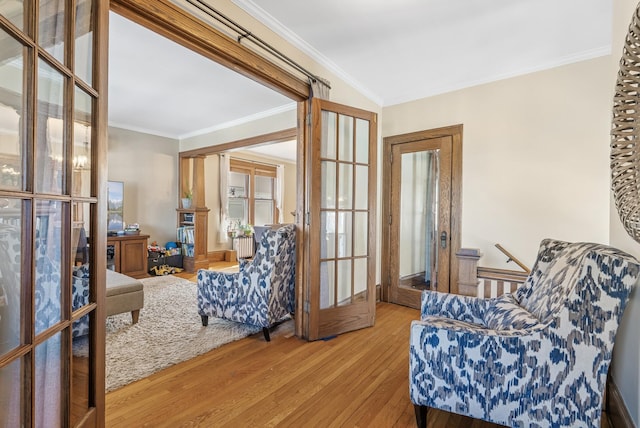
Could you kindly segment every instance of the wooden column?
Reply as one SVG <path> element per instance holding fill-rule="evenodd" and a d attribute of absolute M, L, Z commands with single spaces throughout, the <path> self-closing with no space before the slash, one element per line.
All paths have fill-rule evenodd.
<path fill-rule="evenodd" d="M 204 168 L 205 156 L 200 156 L 192 158 L 193 173 L 192 177 L 193 205 L 197 208 L 206 208 L 205 197 L 205 187 Z"/>
<path fill-rule="evenodd" d="M 190 209 L 178 208 L 178 227 L 185 226 L 193 228 L 192 242 L 187 243 L 183 241 L 183 245 L 193 245 L 192 255 L 188 256 L 184 254 L 183 265 L 187 272 L 195 272 L 199 269 L 206 269 L 209 263 L 208 258 L 208 220 L 209 210 L 206 206 L 205 199 L 205 183 L 204 174 L 205 156 L 196 156 L 192 157 L 181 157 L 179 174 L 181 198 L 190 190 L 192 191 L 192 205 Z"/>
<path fill-rule="evenodd" d="M 190 178 L 191 174 L 191 159 L 187 157 L 180 157 L 179 174 L 180 185 L 179 192 L 179 199 L 185 197 L 186 192 L 188 192 L 191 188 L 191 182 Z"/>

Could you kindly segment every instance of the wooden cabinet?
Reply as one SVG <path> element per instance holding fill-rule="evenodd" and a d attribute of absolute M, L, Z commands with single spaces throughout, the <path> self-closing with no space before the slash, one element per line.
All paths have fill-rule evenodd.
<path fill-rule="evenodd" d="M 207 269 L 209 264 L 208 257 L 208 245 L 207 241 L 208 227 L 208 215 L 210 210 L 207 208 L 194 208 L 192 209 L 177 209 L 177 229 L 178 241 L 181 242 L 183 258 L 183 268 L 190 273 L 195 272 L 199 269 Z"/>
<path fill-rule="evenodd" d="M 136 278 L 144 277 L 148 275 L 147 268 L 147 244 L 149 235 L 123 235 L 125 236 L 107 237 L 107 267 L 123 274 Z"/>

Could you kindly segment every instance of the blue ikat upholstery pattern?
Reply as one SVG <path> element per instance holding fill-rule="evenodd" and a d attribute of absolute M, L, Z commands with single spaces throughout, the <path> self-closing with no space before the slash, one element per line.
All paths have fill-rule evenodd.
<path fill-rule="evenodd" d="M 86 263 L 79 266 L 74 266 L 72 276 L 72 310 L 74 311 L 90 303 L 89 277 L 90 278 L 89 264 Z M 89 316 L 84 316 L 74 322 L 72 326 L 72 338 L 83 336 L 89 333 Z"/>
<path fill-rule="evenodd" d="M 263 233 L 260 245 L 252 260 L 239 260 L 239 273 L 230 274 L 202 269 L 198 271 L 197 282 L 197 291 L 198 311 L 201 316 L 219 317 L 238 322 L 268 328 L 294 310 L 295 302 L 294 294 L 295 288 L 295 245 L 296 241 L 295 225 L 286 225 Z"/>
<path fill-rule="evenodd" d="M 414 404 L 436 408 L 514 427 L 600 427 L 603 395 L 616 332 L 631 290 L 638 280 L 640 269 L 639 262 L 627 254 L 608 246 L 588 243 L 570 243 L 548 239 L 542 242 L 535 265 L 527 281 L 513 294 L 494 299 L 484 299 L 425 291 L 422 296 L 421 320 L 412 322 L 410 344 L 410 396 Z"/>

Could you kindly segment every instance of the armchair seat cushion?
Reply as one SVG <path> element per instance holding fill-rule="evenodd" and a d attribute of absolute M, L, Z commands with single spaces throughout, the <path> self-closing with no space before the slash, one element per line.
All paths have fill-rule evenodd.
<path fill-rule="evenodd" d="M 519 305 L 513 294 L 507 293 L 497 298 L 493 299 L 485 313 L 485 326 L 490 329 L 499 330 L 527 329 L 537 325 L 540 323 L 538 319 L 526 309 Z"/>

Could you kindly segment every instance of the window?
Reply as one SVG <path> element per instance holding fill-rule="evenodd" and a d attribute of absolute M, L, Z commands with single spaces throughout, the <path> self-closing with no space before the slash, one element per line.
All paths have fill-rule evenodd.
<path fill-rule="evenodd" d="M 277 211 L 275 197 L 277 166 L 232 158 L 229 163 L 230 169 L 228 184 L 228 213 L 231 224 L 235 223 L 259 225 L 272 224 L 277 218 Z"/>

